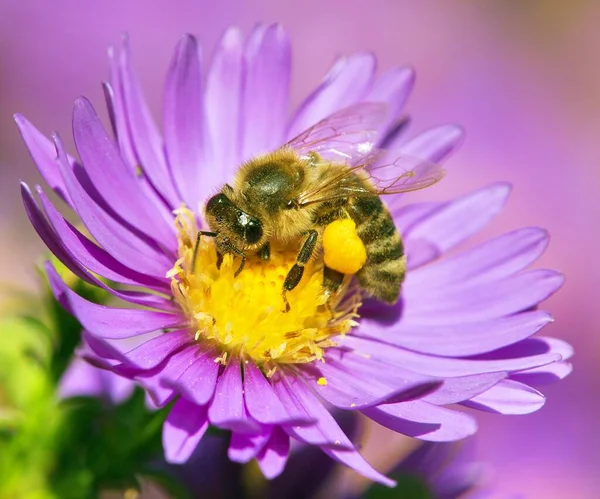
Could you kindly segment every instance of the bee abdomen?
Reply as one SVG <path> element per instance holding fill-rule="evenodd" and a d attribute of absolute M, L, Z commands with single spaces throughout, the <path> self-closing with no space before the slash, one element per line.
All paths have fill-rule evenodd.
<path fill-rule="evenodd" d="M 369 260 L 356 275 L 361 286 L 368 294 L 378 299 L 391 304 L 396 303 L 399 297 L 401 286 L 405 276 L 406 268 L 406 258 L 404 254 L 398 258 L 388 258 L 380 263 L 370 263 Z"/>
<path fill-rule="evenodd" d="M 357 233 L 365 245 L 367 253 L 367 261 L 357 275 L 361 287 L 369 294 L 380 300 L 390 303 L 395 303 L 399 297 L 401 285 L 404 279 L 406 270 L 406 260 L 402 241 L 389 212 L 379 197 L 373 196 L 353 200 L 349 211 L 351 216 L 357 224 Z"/>

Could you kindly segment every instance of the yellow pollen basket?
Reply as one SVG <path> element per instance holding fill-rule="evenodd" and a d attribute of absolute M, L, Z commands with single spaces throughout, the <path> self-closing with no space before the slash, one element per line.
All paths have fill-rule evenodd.
<path fill-rule="evenodd" d="M 283 283 L 288 271 L 295 262 L 298 248 L 272 248 L 270 261 L 261 260 L 257 255 L 248 254 L 244 270 L 234 278 L 241 259 L 225 254 L 219 267 L 213 239 L 203 237 L 196 256 L 195 269 L 191 269 L 197 231 L 194 214 L 185 207 L 176 212 L 179 244 L 179 258 L 169 273 L 174 297 L 190 320 L 190 327 L 195 330 L 197 342 L 208 342 L 222 353 L 216 360 L 224 363 L 232 354 L 251 359 L 269 375 L 278 365 L 304 363 L 323 359 L 324 348 L 334 345 L 330 337 L 346 333 L 356 324 L 357 310 L 360 305 L 360 297 L 357 293 L 349 300 L 343 299 L 344 305 L 337 311 L 323 285 L 323 262 L 319 259 L 306 265 L 303 278 L 297 287 L 286 295 L 291 309 L 286 313 L 282 292 Z"/>
<path fill-rule="evenodd" d="M 323 235 L 324 261 L 327 266 L 332 269 L 347 275 L 351 275 L 357 273 L 362 267 L 366 261 L 367 257 L 365 246 L 356 231 L 356 223 L 351 219 L 341 219 L 331 222 L 325 229 Z"/>

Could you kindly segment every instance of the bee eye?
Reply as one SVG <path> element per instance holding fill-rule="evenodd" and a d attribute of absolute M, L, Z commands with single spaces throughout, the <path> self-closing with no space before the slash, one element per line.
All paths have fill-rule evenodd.
<path fill-rule="evenodd" d="M 262 225 L 260 221 L 256 218 L 240 210 L 238 213 L 238 222 L 239 226 L 243 232 L 244 239 L 247 243 L 252 244 L 257 243 L 261 238 L 263 233 L 262 229 Z"/>
<path fill-rule="evenodd" d="M 261 239 L 262 235 L 262 229 L 261 225 L 259 221 L 255 219 L 251 219 L 245 226 L 245 238 L 248 243 L 252 244 L 256 243 Z"/>
<path fill-rule="evenodd" d="M 286 207 L 288 209 L 292 209 L 297 207 L 297 204 L 295 200 L 289 200 L 288 202 L 287 200 Z"/>
<path fill-rule="evenodd" d="M 220 193 L 212 197 L 208 202 L 206 206 L 206 211 L 210 212 L 222 206 L 227 205 L 231 205 L 230 201 L 224 194 Z"/>

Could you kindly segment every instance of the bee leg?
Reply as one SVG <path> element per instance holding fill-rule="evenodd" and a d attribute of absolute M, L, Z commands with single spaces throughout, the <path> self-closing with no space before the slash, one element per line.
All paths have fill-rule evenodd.
<path fill-rule="evenodd" d="M 304 267 L 311 257 L 315 249 L 318 237 L 318 232 L 315 230 L 311 230 L 304 241 L 296 259 L 296 262 L 289 271 L 285 279 L 283 286 L 282 295 L 286 306 L 285 311 L 286 312 L 290 311 L 290 306 L 285 293 L 294 289 L 299 283 L 302 277 L 304 271 Z"/>
<path fill-rule="evenodd" d="M 261 259 L 264 260 L 268 261 L 270 258 L 270 245 L 268 241 L 260 250 L 259 253 Z"/>
<path fill-rule="evenodd" d="M 201 236 L 216 237 L 217 233 L 216 232 L 204 231 L 198 231 L 197 237 L 193 252 L 192 263 L 192 274 L 195 270 L 195 266 L 199 248 L 200 244 Z"/>
<path fill-rule="evenodd" d="M 244 253 L 240 253 L 242 254 L 238 254 L 241 258 L 241 262 L 238 268 L 234 274 L 234 277 L 236 277 L 240 274 L 243 269 L 245 265 L 246 259 L 246 257 Z"/>
<path fill-rule="evenodd" d="M 284 313 L 288 313 L 289 312 L 291 308 L 288 300 L 286 295 L 287 291 L 284 289 L 282 292 L 282 297 L 284 301 L 285 306 L 283 311 Z"/>
<path fill-rule="evenodd" d="M 332 320 L 335 316 L 334 311 L 335 304 L 336 305 L 339 298 L 337 295 L 343 283 L 345 276 L 344 274 L 330 268 L 325 265 L 323 269 L 323 286 L 328 293 L 329 297 L 326 303 L 327 310 L 330 312 Z M 336 302 L 332 307 L 332 301 Z"/>
<path fill-rule="evenodd" d="M 246 256 L 244 252 L 238 248 L 227 238 L 225 238 L 222 243 L 223 250 L 228 253 L 232 253 L 240 257 L 241 257 L 241 262 L 238 268 L 234 274 L 234 277 L 236 277 L 240 274 L 244 267 L 246 262 Z"/>
<path fill-rule="evenodd" d="M 343 282 L 344 278 L 344 274 L 338 271 L 334 270 L 330 268 L 325 265 L 323 269 L 323 287 L 333 295 L 333 294 L 337 293 Z"/>
<path fill-rule="evenodd" d="M 286 296 L 287 292 L 293 290 L 297 286 L 301 279 L 304 271 L 304 264 L 300 264 L 296 263 L 290 270 L 287 275 L 283 286 L 282 295 L 285 305 L 285 313 L 289 312 L 290 306 Z"/>

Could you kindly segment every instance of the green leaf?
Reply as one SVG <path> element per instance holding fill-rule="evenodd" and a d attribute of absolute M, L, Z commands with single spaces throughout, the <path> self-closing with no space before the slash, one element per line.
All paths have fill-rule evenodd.
<path fill-rule="evenodd" d="M 2 415 L 0 429 L 0 497 L 13 498 L 47 498 L 54 497 L 48 487 L 48 472 L 53 462 L 53 440 L 56 429 L 60 422 L 60 413 L 57 409 L 54 397 L 54 385 L 49 378 L 47 369 L 50 346 L 48 332 L 42 324 L 32 320 L 20 318 L 2 320 L 0 324 L 0 408 Z"/>
<path fill-rule="evenodd" d="M 159 473 L 152 464 L 161 460 L 162 455 L 161 428 L 170 407 L 155 411 L 146 409 L 144 391 L 138 388 L 130 398 L 120 405 L 114 406 L 103 400 L 85 397 L 69 399 L 62 404 L 67 418 L 58 436 L 59 442 L 57 449 L 57 466 L 51 471 L 51 482 L 57 496 L 62 497 L 73 487 L 73 479 L 79 480 L 80 487 L 85 487 L 93 494 L 106 489 L 125 489 L 137 486 L 137 476 Z"/>
<path fill-rule="evenodd" d="M 22 318 L 13 318 L 2 321 L 0 327 L 0 407 L 17 411 L 24 411 L 31 410 L 37 403 L 44 403 L 52 394 L 54 388 L 47 378 L 46 368 L 49 362 L 49 353 L 50 347 L 47 330 L 42 324 L 33 320 Z"/>

